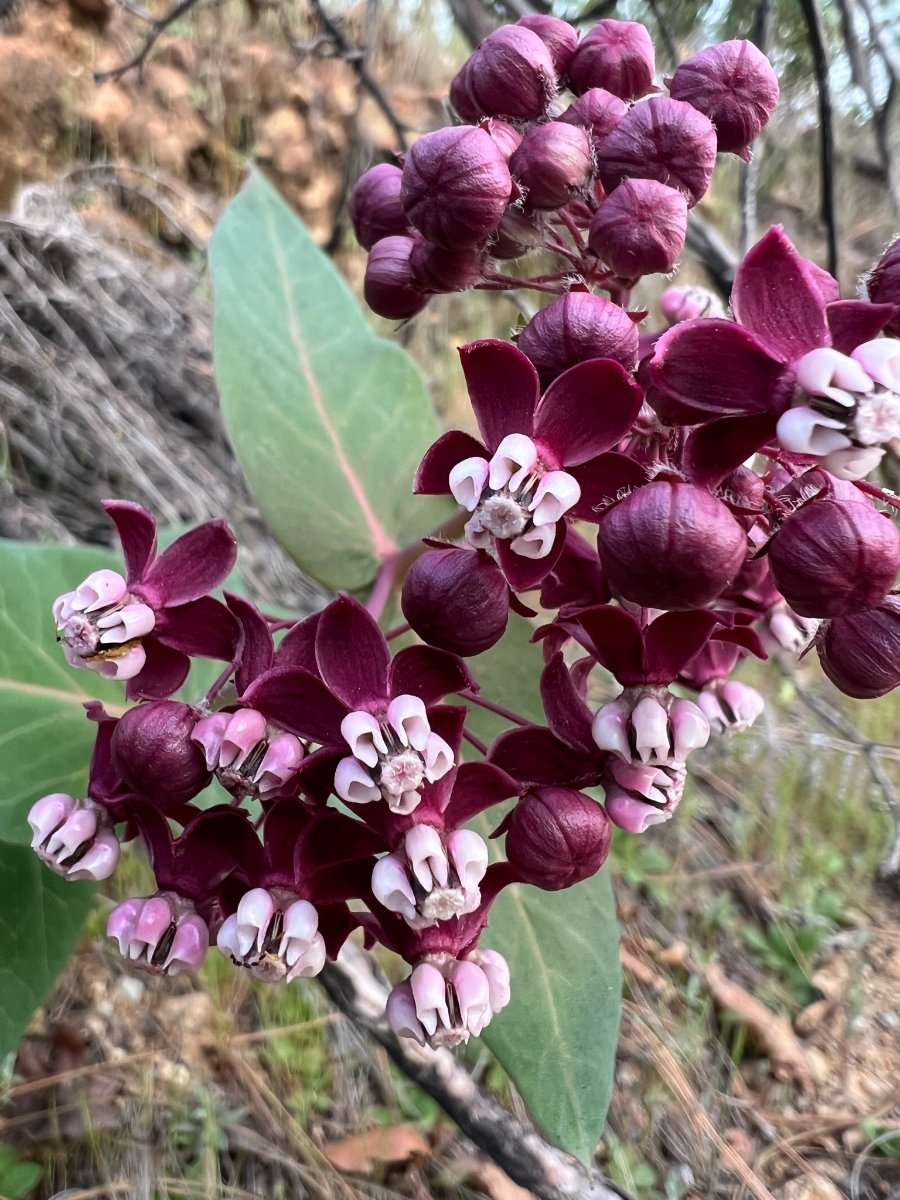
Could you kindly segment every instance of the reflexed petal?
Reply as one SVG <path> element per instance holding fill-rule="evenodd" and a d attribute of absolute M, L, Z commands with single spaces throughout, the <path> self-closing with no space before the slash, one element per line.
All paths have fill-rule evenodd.
<path fill-rule="evenodd" d="M 642 682 L 644 678 L 643 657 L 643 639 L 640 627 L 634 617 L 623 609 L 610 605 L 592 607 L 579 613 L 568 629 L 584 648 L 624 686 Z"/>
<path fill-rule="evenodd" d="M 826 316 L 831 335 L 831 342 L 835 349 L 845 354 L 849 354 L 860 344 L 877 337 L 882 332 L 892 317 L 894 306 L 890 304 L 878 304 L 862 300 L 843 300 L 828 304 L 826 310 Z"/>
<path fill-rule="evenodd" d="M 143 577 L 139 589 L 155 607 L 182 605 L 205 596 L 221 584 L 232 569 L 236 560 L 237 550 L 235 537 L 228 524 L 221 519 L 207 522 L 184 534 L 163 551 Z"/>
<path fill-rule="evenodd" d="M 575 687 L 572 677 L 561 652 L 556 652 L 548 662 L 542 673 L 540 687 L 542 701 L 549 726 L 555 735 L 572 748 L 587 754 L 593 753 L 593 744 L 590 709 Z"/>
<path fill-rule="evenodd" d="M 151 513 L 141 505 L 123 500 L 107 500 L 102 502 L 102 506 L 115 525 L 121 542 L 126 566 L 127 583 L 132 587 L 140 581 L 147 567 L 156 554 L 157 536 L 157 524 Z"/>
<path fill-rule="evenodd" d="M 419 697 L 427 707 L 449 694 L 469 689 L 478 690 L 476 682 L 461 659 L 448 652 L 421 645 L 416 645 L 402 649 L 392 661 L 389 671 L 389 693 L 393 696 L 405 694 Z"/>
<path fill-rule="evenodd" d="M 452 471 L 458 464 L 468 459 L 487 460 L 491 455 L 482 444 L 469 434 L 458 430 L 453 430 L 441 436 L 426 452 L 417 470 L 413 485 L 413 494 L 441 495 L 450 493 L 449 477 Z"/>
<path fill-rule="evenodd" d="M 190 660 L 187 655 L 164 644 L 155 637 L 148 637 L 139 648 L 145 655 L 145 662 L 139 672 L 127 681 L 126 695 L 129 700 L 168 698 L 184 684 L 190 670 Z"/>
<path fill-rule="evenodd" d="M 829 345 L 830 337 L 825 315 L 825 303 L 837 297 L 832 292 L 823 296 L 823 281 L 833 285 L 834 280 L 822 280 L 822 271 L 801 258 L 780 226 L 775 226 L 746 254 L 737 271 L 731 298 L 735 319 L 758 336 L 782 362 L 788 363 L 815 347 Z"/>
<path fill-rule="evenodd" d="M 501 768 L 489 762 L 463 763 L 457 771 L 450 799 L 444 812 L 445 822 L 448 827 L 461 826 L 486 809 L 516 794 L 519 790 L 516 781 Z"/>
<path fill-rule="evenodd" d="M 319 677 L 299 669 L 275 669 L 266 673 L 253 683 L 244 695 L 244 704 L 258 709 L 277 724 L 301 737 L 332 746 L 341 745 L 343 740 L 340 730 L 341 722 L 347 714 L 347 708 L 336 699 Z"/>
<path fill-rule="evenodd" d="M 197 656 L 229 661 L 235 654 L 240 636 L 240 628 L 235 618 L 222 603 L 208 595 L 200 599 L 174 607 L 167 607 L 156 614 L 155 636 L 167 646 L 190 656 Z"/>
<path fill-rule="evenodd" d="M 318 675 L 318 665 L 315 655 L 315 638 L 321 613 L 316 612 L 296 624 L 285 633 L 276 650 L 273 665 L 280 669 L 300 668 L 314 675 Z"/>
<path fill-rule="evenodd" d="M 550 466 L 563 467 L 580 464 L 612 448 L 628 431 L 638 413 L 643 398 L 641 389 L 619 363 L 606 359 L 592 359 L 569 368 L 550 385 L 537 407 L 534 422 L 534 438 L 553 455 L 544 459 Z"/>
<path fill-rule="evenodd" d="M 615 452 L 607 452 L 571 469 L 568 473 L 577 481 L 581 490 L 580 499 L 569 512 L 568 516 L 581 520 L 597 522 L 612 501 L 621 498 L 633 489 L 647 482 L 647 472 L 643 466 L 623 454 Z"/>
<path fill-rule="evenodd" d="M 554 567 L 565 545 L 566 527 L 565 521 L 560 521 L 556 527 L 555 539 L 549 553 L 540 558 L 528 558 L 514 550 L 509 542 L 497 541 L 496 548 L 499 561 L 504 575 L 512 590 L 516 592 L 526 592 L 538 586 Z"/>
<path fill-rule="evenodd" d="M 257 607 L 247 599 L 229 592 L 225 592 L 226 604 L 239 623 L 242 634 L 235 682 L 239 696 L 257 678 L 272 666 L 274 651 L 273 639 L 266 621 Z"/>
<path fill-rule="evenodd" d="M 326 607 L 321 613 L 316 636 L 316 655 L 321 677 L 337 698 L 351 709 L 367 708 L 384 704 L 388 701 L 387 679 L 390 660 L 390 650 L 375 620 L 360 603 L 347 596 L 341 596 Z"/>
<path fill-rule="evenodd" d="M 670 684 L 690 661 L 706 644 L 718 624 L 716 616 L 708 611 L 697 610 L 664 613 L 654 620 L 644 632 L 646 679 L 649 683 Z"/>
<path fill-rule="evenodd" d="M 676 326 L 660 337 L 648 367 L 651 384 L 666 395 L 689 404 L 692 411 L 691 423 L 698 423 L 703 413 L 715 416 L 750 414 L 765 411 L 782 411 L 791 397 L 791 380 L 782 364 L 753 333 L 731 322 L 718 319 L 701 319 Z"/>
<path fill-rule="evenodd" d="M 734 470 L 775 437 L 776 417 L 768 412 L 747 416 L 724 417 L 704 424 L 690 434 L 686 449 L 691 480 L 713 487 L 720 483 Z"/>
<path fill-rule="evenodd" d="M 536 369 L 528 358 L 510 343 L 497 340 L 482 340 L 460 347 L 460 355 L 470 398 L 485 445 L 493 453 L 508 434 L 531 434 L 535 409 L 540 395 L 540 387 Z"/>

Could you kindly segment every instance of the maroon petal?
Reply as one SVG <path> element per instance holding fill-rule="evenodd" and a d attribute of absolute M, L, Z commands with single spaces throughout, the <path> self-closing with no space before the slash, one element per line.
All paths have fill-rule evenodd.
<path fill-rule="evenodd" d="M 718 416 L 748 414 L 764 411 L 781 412 L 790 398 L 791 388 L 784 368 L 754 333 L 726 320 L 715 318 L 701 318 L 677 325 L 660 338 L 648 367 L 649 375 L 653 387 L 690 407 L 692 411 Z"/>
<path fill-rule="evenodd" d="M 126 579 L 129 587 L 136 585 L 141 579 L 146 568 L 156 554 L 157 538 L 157 523 L 151 513 L 141 505 L 124 500 L 104 500 L 102 506 L 115 525 L 120 539 L 126 566 Z"/>
<path fill-rule="evenodd" d="M 317 908 L 319 919 L 318 930 L 321 934 L 325 943 L 328 958 L 334 960 L 349 936 L 360 924 L 358 917 L 349 909 L 345 902 L 341 904 L 324 904 Z"/>
<path fill-rule="evenodd" d="M 736 274 L 731 300 L 735 319 L 754 334 L 784 363 L 790 363 L 815 347 L 829 345 L 829 337 L 820 269 L 802 259 L 780 226 L 773 226 L 745 256 Z"/>
<path fill-rule="evenodd" d="M 566 527 L 565 519 L 558 521 L 555 540 L 548 555 L 540 559 L 529 559 L 513 551 L 509 541 L 497 541 L 496 547 L 499 564 L 510 587 L 515 592 L 526 592 L 536 588 L 553 569 L 562 552 L 565 543 Z"/>
<path fill-rule="evenodd" d="M 719 628 L 712 636 L 713 642 L 722 642 L 734 644 L 762 660 L 768 659 L 768 655 L 763 642 L 756 630 L 751 625 L 736 625 L 731 628 Z"/>
<path fill-rule="evenodd" d="M 300 668 L 317 675 L 319 671 L 315 653 L 315 639 L 321 612 L 316 612 L 296 624 L 286 632 L 278 645 L 275 654 L 274 665 L 281 669 Z"/>
<path fill-rule="evenodd" d="M 591 734 L 592 720 L 590 710 L 576 689 L 561 652 L 557 652 L 548 662 L 541 676 L 540 690 L 545 713 L 552 732 L 570 747 L 586 754 L 592 754 L 596 748 Z"/>
<path fill-rule="evenodd" d="M 298 877 L 302 879 L 309 877 L 321 870 L 332 870 L 338 866 L 368 858 L 389 849 L 382 838 L 360 821 L 336 811 L 327 810 L 316 814 L 304 836 L 298 843 L 294 852 L 293 865 Z M 372 863 L 367 874 L 370 880 Z"/>
<path fill-rule="evenodd" d="M 159 556 L 141 580 L 140 591 L 153 607 L 182 605 L 206 595 L 222 583 L 234 566 L 237 553 L 236 539 L 228 524 L 221 520 L 207 522 L 179 537 Z"/>
<path fill-rule="evenodd" d="M 299 736 L 335 748 L 344 744 L 339 728 L 349 709 L 336 698 L 320 678 L 299 669 L 273 669 L 254 682 L 244 695 L 243 702 L 248 707 L 256 708 L 281 727 Z"/>
<path fill-rule="evenodd" d="M 236 685 L 239 696 L 252 681 L 271 667 L 274 653 L 273 641 L 267 622 L 257 607 L 247 599 L 225 591 L 225 600 L 229 609 L 239 622 L 242 635 L 237 656 Z"/>
<path fill-rule="evenodd" d="M 545 727 L 531 726 L 511 730 L 501 735 L 493 744 L 489 752 L 488 761 L 499 767 L 522 785 L 589 786 L 598 783 L 607 757 L 598 750 L 592 755 L 581 754 L 569 747 Z"/>
<path fill-rule="evenodd" d="M 890 304 L 878 304 L 862 300 L 844 300 L 827 304 L 826 316 L 831 335 L 831 344 L 838 351 L 848 355 L 861 344 L 879 336 L 891 320 L 895 307 Z"/>
<path fill-rule="evenodd" d="M 263 860 L 262 847 L 246 812 L 229 806 L 218 806 L 200 813 L 186 828 L 175 844 L 175 869 L 177 876 L 173 883 L 177 890 L 196 899 L 203 898 L 228 875 L 238 869 L 252 873 L 262 870 Z"/>
<path fill-rule="evenodd" d="M 348 596 L 340 596 L 321 612 L 315 640 L 316 657 L 321 677 L 334 694 L 351 710 L 376 708 L 386 705 L 388 697 L 388 674 L 391 656 L 389 647 L 376 621 L 360 603 Z"/>
<path fill-rule="evenodd" d="M 240 628 L 235 618 L 222 603 L 209 596 L 158 612 L 153 635 L 167 646 L 190 656 L 198 656 L 228 661 L 233 659 L 239 642 Z"/>
<path fill-rule="evenodd" d="M 515 780 L 498 767 L 487 762 L 463 763 L 458 769 L 449 802 L 444 813 L 446 828 L 450 830 L 458 828 L 480 813 L 504 800 L 518 794 L 519 787 Z"/>
<path fill-rule="evenodd" d="M 126 687 L 126 698 L 130 700 L 151 699 L 164 699 L 169 697 L 183 685 L 190 671 L 190 660 L 187 655 L 166 645 L 155 637 L 149 636 L 141 641 L 146 654 L 146 662 L 140 673 L 128 681 Z"/>
<path fill-rule="evenodd" d="M 172 831 L 166 818 L 160 809 L 143 801 L 135 801 L 131 808 L 131 816 L 138 827 L 146 847 L 155 878 L 160 887 L 171 883 L 174 875 L 174 851 Z"/>
<path fill-rule="evenodd" d="M 422 699 L 426 706 L 433 704 L 447 695 L 469 689 L 478 691 L 478 685 L 462 660 L 455 655 L 448 652 L 421 645 L 415 645 L 401 650 L 391 663 L 389 671 L 389 695 L 393 697 L 406 694 L 414 695 Z"/>
<path fill-rule="evenodd" d="M 574 519 L 597 522 L 611 501 L 648 481 L 645 468 L 627 456 L 616 452 L 606 452 L 574 468 L 570 472 L 580 485 L 581 493 L 579 501 L 569 512 Z"/>
<path fill-rule="evenodd" d="M 534 416 L 534 435 L 547 465 L 558 468 L 581 464 L 612 448 L 631 427 L 642 403 L 642 390 L 619 363 L 606 359 L 592 359 L 577 364 L 564 372 L 551 384 L 537 406 Z"/>
<path fill-rule="evenodd" d="M 428 714 L 431 730 L 443 738 L 457 756 L 462 739 L 463 729 L 470 710 L 466 707 L 454 705 L 437 705 L 430 708 Z"/>
<path fill-rule="evenodd" d="M 112 736 L 119 720 L 107 714 L 99 701 L 87 701 L 84 705 L 88 719 L 95 722 L 97 726 L 95 741 L 90 760 L 88 790 L 87 794 L 94 800 L 102 801 L 111 797 L 121 787 L 122 781 L 112 762 L 111 749 Z"/>
<path fill-rule="evenodd" d="M 311 803 L 317 805 L 324 805 L 332 794 L 336 769 L 340 761 L 347 756 L 348 748 L 345 743 L 341 745 L 324 746 L 304 758 L 297 772 L 295 779 L 301 795 Z"/>
<path fill-rule="evenodd" d="M 570 525 L 567 530 L 565 547 L 551 574 L 544 580 L 541 590 L 541 605 L 548 609 L 558 609 L 568 605 L 591 606 L 609 601 L 610 597 L 596 548 L 584 538 Z"/>
<path fill-rule="evenodd" d="M 636 619 L 623 609 L 610 605 L 602 605 L 581 612 L 570 622 L 565 623 L 566 627 L 585 649 L 624 686 L 643 680 L 643 639 L 641 629 Z"/>
<path fill-rule="evenodd" d="M 758 450 L 774 437 L 777 419 L 774 414 L 760 413 L 750 416 L 723 417 L 702 426 L 692 433 L 687 442 L 686 453 L 690 478 L 695 482 L 714 487 Z"/>
<path fill-rule="evenodd" d="M 452 469 L 462 461 L 474 457 L 490 459 L 490 452 L 470 434 L 457 430 L 452 430 L 440 437 L 426 452 L 417 470 L 413 485 L 413 494 L 441 495 L 450 493 L 449 476 Z"/>
<path fill-rule="evenodd" d="M 463 346 L 459 351 L 470 398 L 485 445 L 492 454 L 508 434 L 522 434 L 531 437 L 534 414 L 540 395 L 540 384 L 535 366 L 523 353 L 510 343 L 498 340 L 482 340 Z"/>
<path fill-rule="evenodd" d="M 718 624 L 717 617 L 711 612 L 695 610 L 686 612 L 667 612 L 656 618 L 644 632 L 646 676 L 647 683 L 670 684 L 687 664 L 706 644 Z"/>

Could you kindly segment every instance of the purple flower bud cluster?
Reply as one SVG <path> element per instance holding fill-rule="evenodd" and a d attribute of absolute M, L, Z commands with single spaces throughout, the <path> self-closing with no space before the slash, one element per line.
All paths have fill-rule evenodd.
<path fill-rule="evenodd" d="M 647 28 L 636 22 L 604 18 L 580 40 L 576 29 L 561 19 L 535 14 L 488 34 L 461 68 L 450 86 L 450 102 L 463 123 L 423 135 L 396 164 L 380 163 L 361 176 L 351 202 L 351 217 L 358 241 L 369 253 L 364 292 L 368 305 L 386 319 L 405 320 L 420 312 L 434 293 L 527 286 L 562 294 L 576 281 L 625 293 L 642 275 L 672 272 L 685 246 L 688 211 L 708 190 L 718 151 L 749 158 L 749 145 L 765 126 L 778 98 L 778 83 L 770 63 L 751 42 L 737 40 L 710 47 L 682 62 L 666 84 L 668 95 L 656 84 L 655 50 Z M 538 251 L 557 259 L 558 270 L 532 278 L 504 275 L 500 265 Z"/>
<path fill-rule="evenodd" d="M 900 685 L 900 538 L 896 498 L 865 479 L 900 432 L 898 246 L 891 246 L 867 277 L 867 299 L 841 300 L 836 280 L 799 254 L 779 228 L 771 229 L 739 264 L 729 311 L 701 288 L 670 286 L 660 304 L 668 329 L 640 335 L 629 292 L 643 274 L 669 271 L 682 248 L 687 210 L 706 191 L 717 150 L 744 155 L 778 98 L 769 63 L 744 41 L 710 48 L 681 64 L 660 94 L 648 32 L 638 23 L 604 19 L 582 41 L 564 20 L 534 15 L 489 35 L 453 81 L 451 99 L 464 124 L 421 137 L 400 165 L 381 164 L 361 178 L 351 216 L 369 258 L 364 294 L 378 313 L 405 320 L 439 290 L 513 286 L 496 261 L 548 248 L 565 260 L 562 272 L 524 281 L 554 297 L 520 330 L 515 343 L 485 338 L 459 348 L 477 433 L 450 429 L 424 453 L 411 491 L 452 497 L 458 507 L 458 537 L 433 537 L 401 554 L 403 627 L 385 636 L 371 610 L 346 595 L 296 623 L 273 618 L 232 592 L 213 598 L 235 563 L 235 540 L 224 522 L 208 522 L 157 554 L 155 520 L 138 504 L 106 502 L 123 546 L 124 572 L 98 571 L 56 601 L 52 611 L 66 661 L 124 681 L 131 706 L 119 717 L 87 704 L 97 735 L 84 796 L 46 795 L 30 811 L 34 848 L 49 868 L 69 878 L 105 880 L 117 867 L 120 843 L 140 837 L 148 851 L 158 891 L 119 904 L 107 931 L 134 964 L 169 975 L 199 965 L 211 945 L 259 979 L 284 982 L 317 974 L 354 931 L 400 955 L 411 973 L 391 991 L 386 1017 L 396 1033 L 433 1046 L 454 1046 L 478 1034 L 511 1000 L 509 964 L 479 943 L 496 896 L 511 883 L 555 891 L 591 878 L 608 857 L 611 825 L 635 834 L 672 817 L 685 791 L 687 759 L 713 737 L 745 731 L 762 713 L 762 697 L 732 675 L 747 655 L 816 653 L 829 680 L 856 699 L 881 695 Z M 512 613 L 532 618 L 545 724 L 535 724 L 485 697 L 468 662 L 501 641 Z M 225 668 L 205 696 L 177 699 L 195 656 L 221 660 Z M 488 746 L 471 726 L 474 705 L 510 723 Z M 493 855 L 471 821 L 489 811 L 506 856 Z M 411 630 L 420 641 L 395 651 L 393 637 Z M 207 804 L 211 784 L 228 800 Z"/>

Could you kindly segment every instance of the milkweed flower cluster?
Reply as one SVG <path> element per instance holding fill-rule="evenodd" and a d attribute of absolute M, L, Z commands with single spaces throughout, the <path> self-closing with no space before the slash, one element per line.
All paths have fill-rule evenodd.
<path fill-rule="evenodd" d="M 125 500 L 105 504 L 122 542 L 125 572 L 98 571 L 55 602 L 53 616 L 67 662 L 124 681 L 130 707 L 119 717 L 87 704 L 97 735 L 85 797 L 51 794 L 32 807 L 33 846 L 48 867 L 70 878 L 106 879 L 116 868 L 120 843 L 140 836 L 148 850 L 158 891 L 124 901 L 110 915 L 108 933 L 134 964 L 169 975 L 199 965 L 211 944 L 260 980 L 289 980 L 317 974 L 353 931 L 396 952 L 411 968 L 386 1005 L 392 1029 L 423 1044 L 452 1046 L 480 1033 L 511 998 L 510 969 L 500 953 L 479 944 L 495 898 L 511 883 L 558 891 L 595 875 L 608 856 L 611 825 L 636 834 L 672 817 L 684 792 L 688 757 L 715 736 L 744 731 L 762 712 L 762 697 L 732 674 L 745 656 L 816 651 L 827 676 L 850 697 L 878 697 L 900 684 L 900 544 L 893 497 L 866 479 L 900 431 L 900 288 L 896 243 L 872 269 L 864 299 L 840 300 L 836 281 L 798 253 L 780 228 L 769 231 L 739 265 L 729 313 L 703 289 L 670 286 L 662 299 L 668 330 L 640 336 L 630 292 L 644 274 L 670 271 L 683 249 L 687 212 L 708 189 L 718 151 L 746 157 L 778 98 L 773 69 L 749 42 L 727 42 L 688 58 L 660 88 L 649 33 L 638 23 L 603 20 L 583 40 L 562 20 L 535 15 L 490 34 L 461 69 L 450 90 L 461 123 L 422 137 L 403 160 L 367 171 L 352 198 L 353 226 L 370 255 L 364 294 L 377 313 L 407 320 L 437 291 L 529 285 L 554 297 L 511 340 L 477 340 L 459 349 L 478 434 L 452 429 L 425 452 L 410 490 L 454 498 L 459 508 L 459 536 L 417 546 L 402 586 L 402 612 L 420 641 L 396 651 L 366 607 L 347 595 L 295 624 L 270 617 L 235 593 L 213 598 L 235 563 L 235 540 L 223 522 L 208 522 L 157 555 L 153 516 Z M 535 618 L 544 725 L 502 710 L 479 691 L 477 656 L 502 639 L 512 612 Z M 222 660 L 220 679 L 194 704 L 175 699 L 196 656 Z M 561 260 L 561 270 L 506 278 L 499 265 L 538 251 Z M 473 704 L 506 716 L 510 725 L 488 746 L 470 729 Z M 489 813 L 506 854 L 493 862 L 472 818 Z M 198 800 L 214 780 L 228 800 L 205 808 Z M 600 668 L 616 689 L 599 697 Z"/>

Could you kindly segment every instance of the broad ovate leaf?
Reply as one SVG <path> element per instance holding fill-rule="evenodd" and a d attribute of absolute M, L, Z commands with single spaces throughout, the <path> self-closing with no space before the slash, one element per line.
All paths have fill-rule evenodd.
<path fill-rule="evenodd" d="M 29 847 L 0 842 L 0 894 L 7 900 L 0 909 L 0 996 L 4 997 L 0 1010 L 0 1059 L 16 1047 L 34 1011 L 44 999 L 57 975 L 71 955 L 92 902 L 94 890 L 90 884 L 67 882 L 48 871 Z"/>
<path fill-rule="evenodd" d="M 53 791 L 82 795 L 97 727 L 86 718 L 83 702 L 101 698 L 112 710 L 123 703 L 123 687 L 103 680 L 94 672 L 69 668 L 57 643 L 51 609 L 55 597 L 78 586 L 93 571 L 103 568 L 123 570 L 119 555 L 95 548 L 28 544 L 0 539 L 0 739 L 4 776 L 0 799 L 0 842 L 30 843 L 31 832 L 26 820 L 29 808 L 38 798 Z"/>
<path fill-rule="evenodd" d="M 215 290 L 214 348 L 216 373 L 227 429 L 247 481 L 273 532 L 304 571 L 330 588 L 352 590 L 371 584 L 385 558 L 421 537 L 447 514 L 442 502 L 412 497 L 412 477 L 424 451 L 440 433 L 421 373 L 403 349 L 372 333 L 354 296 L 329 257 L 319 249 L 297 216 L 261 176 L 253 175 L 222 217 L 209 250 Z"/>
<path fill-rule="evenodd" d="M 607 869 L 568 890 L 550 893 L 519 885 L 506 889 L 495 903 L 482 944 L 500 951 L 511 965 L 512 1000 L 481 1035 L 512 1078 L 532 1116 L 554 1142 L 589 1162 L 602 1131 L 611 1095 L 621 1007 L 622 984 L 615 899 Z M 532 628 L 521 617 L 512 616 L 506 635 L 494 648 L 470 661 L 485 697 L 540 725 L 545 723 L 538 682 L 543 663 L 539 647 L 529 644 Z M 488 741 L 508 725 L 473 705 L 469 726 Z M 478 830 L 486 835 L 498 819 L 493 811 L 479 820 Z M 497 841 L 489 844 L 496 853 Z"/>

